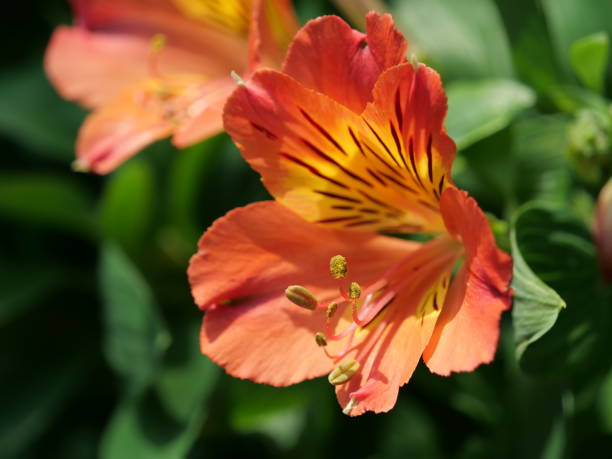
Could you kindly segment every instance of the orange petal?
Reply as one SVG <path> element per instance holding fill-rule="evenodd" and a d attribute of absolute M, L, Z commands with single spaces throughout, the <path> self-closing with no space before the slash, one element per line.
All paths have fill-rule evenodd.
<path fill-rule="evenodd" d="M 497 248 L 486 218 L 474 200 L 468 196 L 466 192 L 450 188 L 442 195 L 441 208 L 445 223 L 450 233 L 463 242 L 466 252 L 466 262 L 454 279 L 430 343 L 424 353 L 424 360 L 432 372 L 443 375 L 448 375 L 452 372 L 471 371 L 482 363 L 488 363 L 493 360 L 499 336 L 500 319 L 502 312 L 510 307 L 511 301 L 510 283 L 512 274 L 512 262 L 509 256 Z"/>
<path fill-rule="evenodd" d="M 283 296 L 286 286 L 298 283 L 306 287 L 322 301 L 338 295 L 338 284 L 329 275 L 329 261 L 332 256 L 342 253 L 349 261 L 349 277 L 369 282 L 380 276 L 390 264 L 396 263 L 420 245 L 414 243 L 367 233 L 350 233 L 328 229 L 307 222 L 275 202 L 262 202 L 235 210 L 218 220 L 204 235 L 200 241 L 198 253 L 191 260 L 188 272 L 193 295 L 197 304 L 206 311 L 201 335 L 202 351 L 234 376 L 275 385 L 286 385 L 321 375 L 331 370 L 331 362 L 315 343 L 314 333 L 321 331 L 325 321 L 325 308 L 308 311 L 292 304 Z"/>
<path fill-rule="evenodd" d="M 45 69 L 51 81 L 63 97 L 76 101 L 90 108 L 98 106 L 118 96 L 121 91 L 148 77 L 171 74 L 200 73 L 211 79 L 228 76 L 231 69 L 242 73 L 246 68 L 247 47 L 246 38 L 205 26 L 185 17 L 167 1 L 143 1 L 125 0 L 110 2 L 98 0 L 91 0 L 84 2 L 73 2 L 79 27 L 58 27 L 51 38 L 45 57 Z M 164 35 L 166 44 L 154 59 L 151 50 L 152 37 L 158 34 Z M 153 59 L 157 75 L 150 74 Z"/>
<path fill-rule="evenodd" d="M 188 117 L 191 105 L 199 99 L 205 85 L 200 76 L 186 75 L 174 75 L 164 79 L 148 79 L 123 92 L 120 96 L 95 111 L 87 118 L 80 131 L 77 141 L 77 153 L 76 168 L 103 174 L 110 171 L 148 144 L 170 135 L 178 124 Z"/>
<path fill-rule="evenodd" d="M 276 69 L 280 68 L 287 51 L 288 45 L 298 29 L 297 19 L 290 0 L 253 0 L 253 11 L 249 33 L 249 74 L 253 72 L 260 66 L 264 66 Z"/>
<path fill-rule="evenodd" d="M 182 123 L 176 127 L 173 137 L 173 144 L 179 148 L 183 148 L 198 142 L 213 135 L 217 134 L 223 130 L 223 122 L 222 120 L 223 108 L 229 95 L 233 92 L 236 86 L 236 82 L 230 77 L 219 78 L 201 86 L 199 91 L 200 95 L 190 106 L 186 117 Z"/>
<path fill-rule="evenodd" d="M 602 189 L 599 196 L 593 229 L 594 236 L 598 247 L 599 262 L 604 278 L 607 282 L 612 282 L 612 177 Z"/>
<path fill-rule="evenodd" d="M 366 327 L 372 335 L 373 343 L 369 351 L 364 349 L 368 342 L 361 344 L 355 355 L 348 356 L 362 363 L 359 372 L 346 384 L 337 389 L 338 402 L 345 408 L 352 398 L 358 403 L 350 412 L 351 415 L 358 415 L 366 411 L 383 412 L 390 410 L 395 404 L 399 388 L 410 379 L 433 332 L 448 285 L 448 279 L 454 262 L 460 253 L 458 245 L 446 238 L 440 238 L 422 246 L 418 251 L 412 253 L 402 262 L 403 266 L 397 274 L 404 284 L 397 296 L 378 316 L 374 322 Z M 394 282 L 390 280 L 387 288 L 392 288 Z"/>
<path fill-rule="evenodd" d="M 413 95 L 405 90 L 401 96 L 409 99 L 403 106 L 404 119 L 413 117 L 416 121 L 404 123 L 414 135 L 417 142 L 401 155 L 394 153 L 396 146 L 389 129 L 395 121 L 389 120 L 384 130 L 377 127 L 387 108 L 387 102 L 379 99 L 392 85 L 388 83 L 392 78 L 396 86 L 409 85 L 419 91 L 434 91 L 437 87 L 435 83 L 428 83 L 434 74 L 422 66 L 416 73 L 408 63 L 384 72 L 374 93 L 380 105 L 369 105 L 363 118 L 327 96 L 308 89 L 287 75 L 270 71 L 258 71 L 245 86 L 239 87 L 228 100 L 224 112 L 224 125 L 241 149 L 244 157 L 262 176 L 265 185 L 275 198 L 308 220 L 340 228 L 374 231 L 435 232 L 444 230 L 438 207 L 438 190 L 447 186 L 448 180 L 438 166 L 442 153 L 447 154 L 453 145 L 445 134 L 433 131 L 439 127 L 441 105 L 432 103 L 430 107 L 424 101 L 439 101 L 434 94 Z M 435 167 L 435 188 L 428 178 L 428 163 Z M 415 178 L 413 159 L 418 160 L 416 167 L 424 176 L 421 182 Z M 413 113 L 413 109 L 426 110 L 431 108 L 435 113 Z M 416 148 L 423 148 L 421 139 L 427 139 L 424 150 L 416 152 Z M 425 135 L 421 126 L 426 126 L 429 134 Z"/>
<path fill-rule="evenodd" d="M 341 19 L 335 16 L 320 17 L 307 23 L 297 34 L 292 43 L 283 67 L 283 72 L 291 76 L 307 87 L 327 95 L 357 113 L 361 113 L 367 102 L 371 100 L 373 87 L 381 72 L 394 65 L 404 62 L 407 45 L 404 39 L 394 27 L 392 17 L 388 15 L 380 16 L 374 12 L 367 16 L 367 35 L 353 29 Z"/>

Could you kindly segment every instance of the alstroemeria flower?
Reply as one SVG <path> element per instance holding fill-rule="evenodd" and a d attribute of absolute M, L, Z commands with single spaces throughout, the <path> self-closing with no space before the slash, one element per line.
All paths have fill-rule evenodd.
<path fill-rule="evenodd" d="M 598 248 L 598 254 L 601 271 L 606 282 L 612 283 L 612 178 L 610 178 L 600 192 L 597 205 L 593 227 L 593 232 Z"/>
<path fill-rule="evenodd" d="M 171 135 L 176 147 L 186 147 L 222 130 L 222 107 L 235 86 L 230 71 L 247 76 L 259 66 L 280 67 L 288 44 L 297 29 L 296 21 L 290 0 L 238 0 L 229 2 L 213 0 L 71 0 L 76 25 L 57 27 L 50 41 L 45 58 L 45 69 L 51 81 L 63 97 L 95 110 L 86 120 L 80 131 L 76 146 L 77 168 L 106 174 L 148 144 Z"/>
<path fill-rule="evenodd" d="M 219 219 L 203 236 L 188 270 L 194 300 L 205 313 L 201 334 L 201 351 L 236 377 L 281 386 L 328 374 L 346 414 L 357 415 L 367 411 L 382 412 L 393 408 L 399 390 L 410 378 L 421 357 L 432 372 L 443 375 L 472 369 L 493 359 L 498 339 L 500 314 L 510 306 L 511 258 L 497 248 L 486 218 L 473 199 L 453 185 L 450 173 L 456 147 L 443 128 L 447 102 L 438 73 L 422 64 L 405 62 L 407 43 L 395 29 L 390 16 L 367 15 L 367 34 L 358 33 L 337 17 L 323 17 L 310 22 L 295 36 L 281 72 L 261 70 L 229 97 L 224 113 L 225 127 L 276 200 L 240 208 Z M 436 233 L 435 239 L 421 243 L 385 236 L 380 233 Z"/>

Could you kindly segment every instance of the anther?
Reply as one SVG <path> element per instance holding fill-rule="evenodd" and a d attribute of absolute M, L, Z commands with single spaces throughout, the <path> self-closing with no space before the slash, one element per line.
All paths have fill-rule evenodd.
<path fill-rule="evenodd" d="M 338 303 L 336 302 L 331 302 L 328 306 L 326 311 L 326 315 L 328 319 L 331 319 L 335 313 L 338 307 Z"/>
<path fill-rule="evenodd" d="M 317 306 L 318 302 L 315 296 L 306 289 L 305 287 L 297 285 L 287 287 L 285 291 L 285 295 L 290 301 L 298 306 L 311 310 L 314 310 Z"/>
<path fill-rule="evenodd" d="M 322 332 L 317 332 L 315 335 L 315 339 L 316 343 L 319 347 L 323 347 L 327 345 L 327 340 L 325 334 L 321 333 Z"/>
<path fill-rule="evenodd" d="M 360 366 L 359 362 L 353 359 L 351 359 L 339 365 L 330 373 L 328 377 L 328 381 L 333 385 L 339 385 L 343 384 L 352 378 L 357 371 L 359 370 Z"/>
<path fill-rule="evenodd" d="M 331 274 L 334 279 L 340 279 L 346 277 L 348 267 L 347 263 L 346 258 L 341 255 L 335 255 L 330 260 L 330 270 Z"/>
<path fill-rule="evenodd" d="M 358 402 L 356 398 L 351 398 L 349 402 L 347 404 L 343 409 L 342 412 L 346 415 L 350 415 L 351 411 L 357 406 Z"/>
<path fill-rule="evenodd" d="M 158 53 L 162 51 L 166 44 L 166 37 L 165 35 L 161 33 L 156 33 L 152 38 L 150 43 L 151 51 L 154 53 Z"/>
<path fill-rule="evenodd" d="M 89 172 L 89 168 L 86 162 L 83 161 L 79 159 L 75 159 L 71 164 L 71 169 L 76 172 Z"/>
<path fill-rule="evenodd" d="M 361 295 L 361 289 L 360 285 L 356 282 L 351 282 L 349 289 L 349 295 L 350 299 L 356 300 L 357 298 L 358 300 Z"/>
<path fill-rule="evenodd" d="M 231 78 L 239 85 L 242 86 L 246 86 L 246 83 L 238 73 L 232 70 L 230 73 Z"/>

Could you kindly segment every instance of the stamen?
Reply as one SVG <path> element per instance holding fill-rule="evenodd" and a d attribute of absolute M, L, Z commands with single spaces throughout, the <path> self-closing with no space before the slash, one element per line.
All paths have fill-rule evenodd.
<path fill-rule="evenodd" d="M 316 344 L 320 347 L 325 347 L 327 344 L 327 340 L 325 334 L 319 332 L 315 334 L 315 338 Z"/>
<path fill-rule="evenodd" d="M 361 286 L 356 282 L 351 282 L 349 289 L 349 298 L 353 300 L 358 300 L 361 295 Z"/>
<path fill-rule="evenodd" d="M 355 398 L 351 398 L 347 405 L 343 408 L 342 412 L 346 415 L 350 415 L 351 411 L 357 406 L 358 402 L 359 401 Z"/>
<path fill-rule="evenodd" d="M 412 53 L 409 59 L 410 63 L 415 71 L 418 70 L 419 64 L 419 62 L 416 55 Z"/>
<path fill-rule="evenodd" d="M 314 295 L 308 291 L 305 287 L 297 285 L 287 287 L 285 291 L 286 297 L 293 303 L 298 306 L 302 307 L 306 309 L 313 310 L 317 307 L 318 301 Z"/>
<path fill-rule="evenodd" d="M 230 73 L 231 78 L 239 85 L 242 86 L 246 86 L 246 83 L 238 73 L 232 70 Z"/>
<path fill-rule="evenodd" d="M 346 258 L 341 255 L 335 255 L 330 260 L 330 270 L 331 274 L 334 279 L 341 279 L 345 277 L 347 273 L 348 267 L 347 263 Z"/>
<path fill-rule="evenodd" d="M 340 385 L 345 383 L 350 380 L 359 369 L 361 364 L 355 360 L 351 359 L 339 365 L 330 373 L 328 377 L 328 381 L 333 385 Z"/>
<path fill-rule="evenodd" d="M 328 319 L 331 319 L 336 311 L 338 307 L 338 303 L 334 301 L 329 304 L 326 311 L 326 315 Z"/>
<path fill-rule="evenodd" d="M 166 36 L 161 33 L 156 33 L 152 38 L 150 44 L 150 52 L 148 65 L 149 71 L 151 77 L 159 77 L 160 75 L 158 64 L 158 57 L 161 52 L 166 46 Z"/>

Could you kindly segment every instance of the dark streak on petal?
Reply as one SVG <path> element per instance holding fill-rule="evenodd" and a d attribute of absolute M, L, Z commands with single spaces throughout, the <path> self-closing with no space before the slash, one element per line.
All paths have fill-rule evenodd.
<path fill-rule="evenodd" d="M 345 189 L 351 189 L 348 186 L 334 179 L 323 174 L 317 169 L 313 166 L 293 156 L 286 153 L 280 153 L 280 156 L 292 162 L 301 166 L 306 169 L 313 174 L 335 185 Z"/>

